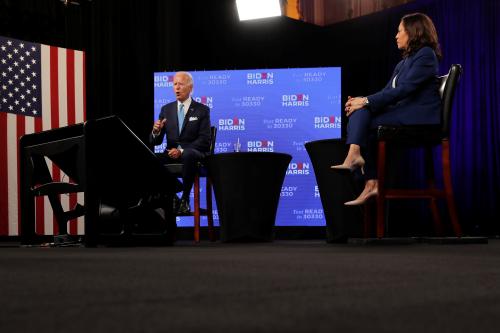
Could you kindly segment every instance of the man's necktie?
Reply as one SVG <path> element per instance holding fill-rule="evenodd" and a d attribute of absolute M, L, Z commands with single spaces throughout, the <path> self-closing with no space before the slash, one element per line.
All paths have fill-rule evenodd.
<path fill-rule="evenodd" d="M 184 118 L 184 104 L 180 104 L 178 111 L 178 115 L 179 133 L 180 133 L 182 129 Z"/>

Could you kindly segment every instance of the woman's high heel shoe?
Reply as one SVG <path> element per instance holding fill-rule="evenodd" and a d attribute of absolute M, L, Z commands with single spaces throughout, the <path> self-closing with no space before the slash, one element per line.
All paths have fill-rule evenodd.
<path fill-rule="evenodd" d="M 332 169 L 343 170 L 348 170 L 352 172 L 353 171 L 361 167 L 362 169 L 365 163 L 365 162 L 362 156 L 358 156 L 358 157 L 352 160 L 350 164 L 344 164 L 331 166 Z"/>
<path fill-rule="evenodd" d="M 355 206 L 364 204 L 370 198 L 378 195 L 378 189 L 375 188 L 362 197 L 363 198 L 359 197 L 357 199 L 350 201 L 344 203 L 344 205 L 349 206 Z"/>

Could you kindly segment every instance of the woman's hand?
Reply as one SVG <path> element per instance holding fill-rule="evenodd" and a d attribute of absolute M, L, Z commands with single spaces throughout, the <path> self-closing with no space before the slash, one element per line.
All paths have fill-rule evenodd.
<path fill-rule="evenodd" d="M 348 96 L 348 99 L 345 105 L 345 110 L 347 118 L 348 117 L 354 112 L 362 108 L 366 105 L 366 97 L 354 97 Z"/>

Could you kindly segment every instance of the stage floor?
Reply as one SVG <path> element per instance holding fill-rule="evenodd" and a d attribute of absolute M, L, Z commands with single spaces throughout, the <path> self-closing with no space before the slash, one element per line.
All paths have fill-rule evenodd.
<path fill-rule="evenodd" d="M 139 332 L 221 332 L 225 331 L 240 332 L 333 332 L 361 331 L 414 332 L 471 331 L 496 332 L 500 305 L 500 240 L 490 239 L 488 244 L 425 244 L 389 245 L 327 244 L 323 241 L 276 241 L 272 243 L 227 244 L 203 242 L 197 245 L 183 240 L 172 247 L 27 248 L 19 248 L 15 242 L 0 242 L 0 325 L 2 332 L 62 331 L 69 332 L 108 332 L 112 331 Z"/>

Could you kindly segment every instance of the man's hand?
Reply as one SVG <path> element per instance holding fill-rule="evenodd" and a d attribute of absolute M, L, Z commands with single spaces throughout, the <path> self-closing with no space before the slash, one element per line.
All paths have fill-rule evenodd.
<path fill-rule="evenodd" d="M 171 148 L 173 149 L 167 150 L 167 152 L 169 157 L 173 159 L 177 159 L 181 157 L 181 152 L 180 150 L 176 148 Z"/>
<path fill-rule="evenodd" d="M 167 120 L 164 118 L 165 119 L 160 119 L 156 121 L 155 121 L 152 132 L 154 135 L 158 135 L 165 125 Z"/>

